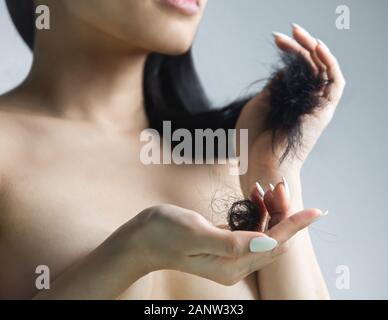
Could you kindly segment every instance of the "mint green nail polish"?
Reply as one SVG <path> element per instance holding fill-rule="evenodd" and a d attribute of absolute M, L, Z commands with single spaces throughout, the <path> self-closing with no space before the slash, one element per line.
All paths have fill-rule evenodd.
<path fill-rule="evenodd" d="M 275 248 L 278 244 L 276 240 L 272 238 L 266 236 L 262 236 L 262 237 L 253 238 L 250 242 L 249 247 L 251 252 L 266 252 L 271 250 Z"/>

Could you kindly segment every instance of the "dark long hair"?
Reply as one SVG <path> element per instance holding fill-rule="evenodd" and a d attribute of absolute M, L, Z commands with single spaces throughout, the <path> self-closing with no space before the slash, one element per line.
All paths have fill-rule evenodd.
<path fill-rule="evenodd" d="M 210 129 L 215 130 L 219 128 L 228 129 L 234 128 L 242 107 L 246 103 L 247 99 L 236 101 L 227 106 L 220 108 L 214 108 L 205 94 L 195 69 L 191 49 L 181 56 L 172 56 L 154 53 L 148 56 L 145 66 L 143 89 L 146 113 L 149 121 L 149 127 L 158 130 L 161 134 L 163 121 L 171 121 L 172 129 L 184 128 L 192 131 L 196 129 Z M 6 0 L 9 12 L 18 31 L 23 39 L 32 50 L 34 46 L 35 29 L 34 25 L 35 13 L 33 0 Z"/>

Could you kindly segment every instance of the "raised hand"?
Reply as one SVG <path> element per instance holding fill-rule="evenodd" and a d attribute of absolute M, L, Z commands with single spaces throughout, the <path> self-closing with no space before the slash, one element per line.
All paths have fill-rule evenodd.
<path fill-rule="evenodd" d="M 325 44 L 312 36 L 305 30 L 297 25 L 293 25 L 293 38 L 280 33 L 274 33 L 274 37 L 277 47 L 285 53 L 297 55 L 303 57 L 311 69 L 311 73 L 322 80 L 323 85 L 316 94 L 316 100 L 317 106 L 313 106 L 309 112 L 300 116 L 298 123 L 301 134 L 299 142 L 296 147 L 295 154 L 291 153 L 282 159 L 289 144 L 288 136 L 292 133 L 287 131 L 287 126 L 280 126 L 275 138 L 270 117 L 273 110 L 271 92 L 271 82 L 255 97 L 244 107 L 238 120 L 236 129 L 249 129 L 249 166 L 248 173 L 241 179 L 243 190 L 251 187 L 253 179 L 257 178 L 257 173 L 264 170 L 279 170 L 284 173 L 291 170 L 300 170 L 308 155 L 324 130 L 330 122 L 342 96 L 345 85 L 345 81 L 337 60 Z M 287 119 L 280 119 L 286 122 Z"/>

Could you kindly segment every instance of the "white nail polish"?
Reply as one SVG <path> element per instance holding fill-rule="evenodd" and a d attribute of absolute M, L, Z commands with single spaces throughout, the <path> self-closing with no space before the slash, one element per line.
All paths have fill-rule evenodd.
<path fill-rule="evenodd" d="M 318 39 L 317 38 L 318 43 L 325 49 L 330 52 L 330 49 L 328 47 L 322 40 Z"/>
<path fill-rule="evenodd" d="M 256 182 L 256 187 L 261 197 L 264 197 L 265 192 L 261 185 L 260 186 L 259 182 Z"/>
<path fill-rule="evenodd" d="M 249 244 L 249 248 L 251 252 L 266 252 L 274 249 L 278 244 L 276 240 L 272 238 L 266 236 L 262 236 L 262 237 L 253 238 L 250 242 Z"/>
<path fill-rule="evenodd" d="M 320 220 L 328 215 L 329 211 L 328 210 L 324 212 L 313 221 L 313 223 L 314 223 Z"/>
<path fill-rule="evenodd" d="M 292 40 L 292 38 L 285 34 L 278 32 L 273 32 L 272 34 L 275 38 L 277 37 L 282 38 L 288 40 Z"/>
<path fill-rule="evenodd" d="M 286 195 L 289 200 L 291 197 L 289 186 L 285 177 L 283 176 L 282 178 L 285 190 Z"/>
<path fill-rule="evenodd" d="M 271 191 L 274 191 L 275 187 L 274 188 L 273 184 L 269 184 Z"/>
<path fill-rule="evenodd" d="M 309 33 L 306 29 L 295 23 L 292 23 L 292 27 L 295 28 L 296 28 L 303 32 L 307 34 L 309 34 Z"/>

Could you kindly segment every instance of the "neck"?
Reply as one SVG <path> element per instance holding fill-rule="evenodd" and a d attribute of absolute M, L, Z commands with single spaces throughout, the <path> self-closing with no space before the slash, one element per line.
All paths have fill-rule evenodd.
<path fill-rule="evenodd" d="M 45 109 L 56 116 L 91 122 L 112 129 L 125 132 L 144 129 L 147 125 L 143 102 L 143 73 L 145 61 L 147 56 L 146 52 L 130 48 L 122 41 L 104 33 L 75 18 L 63 17 L 66 15 L 61 13 L 51 19 L 56 23 L 47 31 L 39 31 L 37 35 L 33 66 L 29 76 L 23 86 L 24 91 L 34 96 Z"/>

